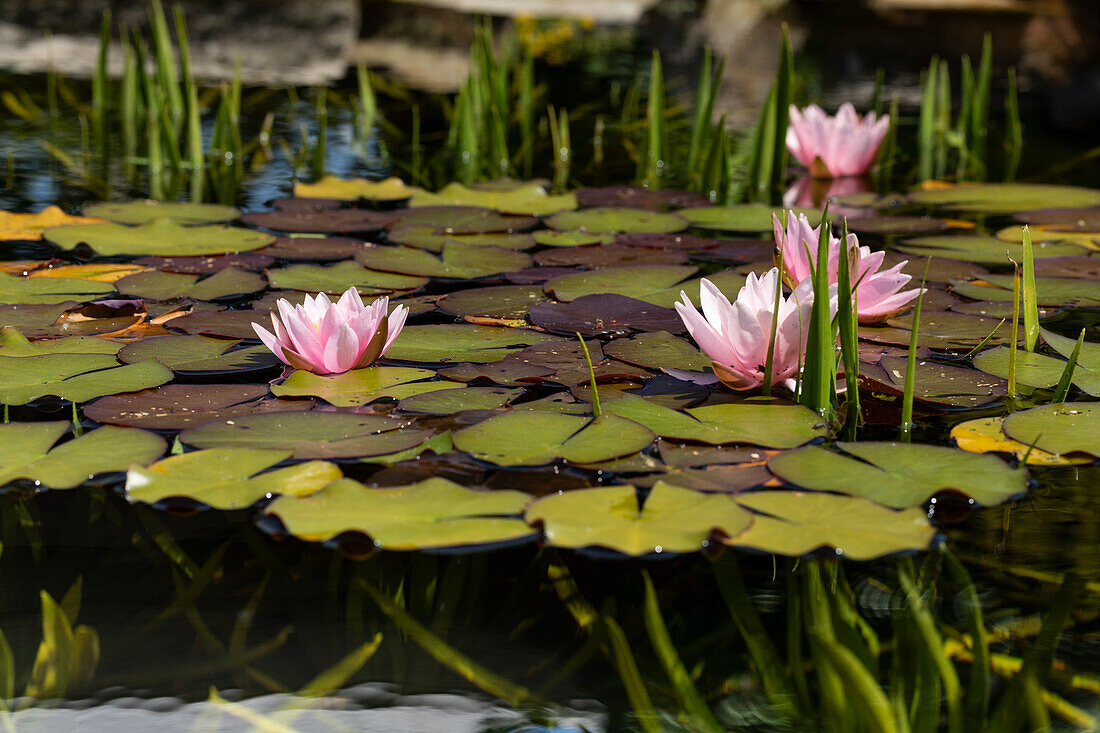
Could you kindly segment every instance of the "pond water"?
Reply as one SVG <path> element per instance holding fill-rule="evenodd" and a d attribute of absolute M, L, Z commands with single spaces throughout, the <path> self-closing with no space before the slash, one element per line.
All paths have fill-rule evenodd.
<path fill-rule="evenodd" d="M 861 425 L 843 420 L 851 391 L 822 416 L 779 387 L 769 398 L 675 378 L 663 369 L 710 374 L 704 357 L 671 307 L 705 275 L 732 300 L 749 275 L 772 267 L 772 215 L 780 201 L 740 185 L 752 175 L 752 134 L 704 126 L 719 173 L 687 166 L 696 80 L 666 69 L 667 106 L 653 107 L 649 42 L 601 36 L 577 44 L 563 64 L 534 64 L 535 92 L 524 98 L 520 62 L 499 91 L 466 92 L 465 102 L 371 79 L 380 114 L 366 122 L 354 72 L 322 98 L 315 89 L 204 89 L 205 198 L 223 205 L 174 208 L 139 200 L 158 193 L 186 200 L 188 146 L 151 182 L 152 138 L 186 140 L 188 121 L 144 109 L 132 149 L 123 124 L 124 81 L 111 81 L 113 118 L 99 144 L 90 83 L 24 76 L 1 81 L 24 114 L 0 118 L 0 154 L 8 160 L 0 217 L 56 206 L 105 222 L 0 220 L 0 716 L 17 729 L 618 731 L 618 730 L 986 730 L 1086 729 L 1100 716 L 1100 191 L 1095 166 L 1075 164 L 1085 141 L 1047 130 L 1034 96 L 1021 97 L 1025 139 L 1018 177 L 1029 185 L 1002 184 L 1011 130 L 1000 122 L 1005 85 L 996 77 L 987 152 L 954 146 L 954 110 L 936 135 L 927 160 L 949 172 L 998 182 L 974 188 L 920 184 L 919 108 L 903 107 L 895 155 L 870 178 L 797 188 L 799 166 L 783 170 L 787 202 L 813 215 L 828 196 L 833 219 L 926 286 L 911 368 L 912 311 L 858 328 Z M 410 310 L 395 343 L 375 367 L 321 376 L 283 366 L 253 337 L 279 299 L 357 287 L 365 300 L 385 295 Z M 503 121 L 509 179 L 496 180 L 492 101 L 515 105 Z M 830 94 L 829 64 L 798 55 L 794 79 Z M 1033 250 L 1035 287 L 1013 311 L 1012 259 L 1022 264 Z M 648 155 L 656 118 L 667 124 L 668 146 L 655 179 Z M 916 373 L 910 439 L 900 440 L 906 372 Z M 1038 316 L 1037 350 L 1007 356 Z M 1053 402 L 1067 359 L 1077 360 L 1061 409 Z M 463 132 L 463 104 L 487 94 Z M 365 183 L 395 176 L 428 190 Z M 153 78 L 142 94 L 167 95 Z M 49 118 L 50 98 L 60 89 L 57 116 Z"/>

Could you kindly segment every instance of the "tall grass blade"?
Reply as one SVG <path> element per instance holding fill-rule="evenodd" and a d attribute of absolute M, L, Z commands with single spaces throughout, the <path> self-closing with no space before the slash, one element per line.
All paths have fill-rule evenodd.
<path fill-rule="evenodd" d="M 190 177 L 190 196 L 192 201 L 200 202 L 204 199 L 205 179 L 205 154 L 202 137 L 201 120 L 197 86 L 192 72 L 189 42 L 184 13 L 181 7 L 175 6 L 174 20 L 181 70 L 186 96 L 186 131 L 188 156 L 191 170 Z"/>
<path fill-rule="evenodd" d="M 914 310 L 907 359 L 906 371 L 904 383 L 901 420 L 899 435 L 903 441 L 909 442 L 913 425 L 913 406 L 915 387 L 916 356 L 920 319 L 925 285 L 931 258 L 926 261 L 925 271 L 921 283 L 921 292 L 918 296 Z"/>
<path fill-rule="evenodd" d="M 519 66 L 517 77 L 518 89 L 518 97 L 516 103 L 521 140 L 520 163 L 522 174 L 525 178 L 530 178 L 533 172 L 534 150 L 534 143 L 536 135 L 534 60 L 529 51 L 525 51 L 522 61 Z"/>
<path fill-rule="evenodd" d="M 644 160 L 644 175 L 641 183 L 646 187 L 655 190 L 661 189 L 663 181 L 668 176 L 669 156 L 669 144 L 666 126 L 666 103 L 664 82 L 659 52 L 655 50 L 652 54 L 646 112 L 646 127 L 647 133 Z"/>
<path fill-rule="evenodd" d="M 1013 297 L 1012 318 L 1010 334 L 1008 374 L 1007 379 L 1007 395 L 1010 400 L 1014 400 L 1017 394 L 1016 387 L 1016 368 L 1019 332 L 1019 323 L 1021 296 L 1021 272 L 1017 265 L 1014 269 L 1013 284 Z"/>
<path fill-rule="evenodd" d="M 989 646 L 986 637 L 981 602 L 974 584 L 962 563 L 943 545 L 941 549 L 945 569 L 959 592 L 957 605 L 961 610 L 971 636 L 973 660 L 971 664 L 970 675 L 965 695 L 965 721 L 967 730 L 980 730 L 986 718 L 989 704 L 989 682 L 991 675 Z"/>
<path fill-rule="evenodd" d="M 984 180 L 986 175 L 988 120 L 989 116 L 992 56 L 992 34 L 986 31 L 983 38 L 983 45 L 974 87 L 973 111 L 970 120 L 970 153 L 975 162 L 975 175 L 978 180 Z"/>
<path fill-rule="evenodd" d="M 947 706 L 947 730 L 951 733 L 962 733 L 962 723 L 961 690 L 955 668 L 944 652 L 943 640 L 932 615 L 922 602 L 918 591 L 909 572 L 907 564 L 899 562 L 897 576 L 908 614 L 915 626 L 923 643 L 923 650 L 938 675 L 943 688 Z"/>
<path fill-rule="evenodd" d="M 789 109 L 792 97 L 793 57 L 788 27 L 785 22 L 782 26 L 782 44 L 776 79 L 776 91 L 774 135 L 772 142 L 772 161 L 769 188 L 770 196 L 769 203 L 776 205 L 781 204 L 789 156 L 786 144 L 787 131 L 789 122 Z"/>
<path fill-rule="evenodd" d="M 316 113 L 316 135 L 313 147 L 311 162 L 311 173 L 314 180 L 320 180 L 324 175 L 325 169 L 326 143 L 328 123 L 327 102 L 327 89 L 323 86 L 318 89 L 315 105 Z"/>
<path fill-rule="evenodd" d="M 1052 399 L 1052 403 L 1063 403 L 1066 401 L 1073 378 L 1075 370 L 1084 341 L 1086 329 L 1082 328 L 1081 332 L 1057 385 L 1054 395 Z"/>
<path fill-rule="evenodd" d="M 572 153 L 568 112 L 564 108 L 556 114 L 552 104 L 548 109 L 549 126 L 554 154 L 553 163 L 554 173 L 553 186 L 556 191 L 563 192 L 568 188 L 570 173 Z"/>
<path fill-rule="evenodd" d="M 814 300 L 811 312 L 808 338 L 800 391 L 800 401 L 824 417 L 832 410 L 835 402 L 835 337 L 832 325 L 829 273 L 829 241 L 831 228 L 827 216 L 827 208 L 822 217 L 816 262 L 812 270 Z M 841 243 L 842 252 L 846 244 Z"/>
<path fill-rule="evenodd" d="M 357 71 L 359 114 L 359 131 L 361 139 L 365 141 L 370 139 L 374 125 L 379 116 L 376 97 L 371 83 L 370 76 L 365 64 L 360 63 L 357 67 Z"/>
<path fill-rule="evenodd" d="M 894 95 L 891 99 L 889 111 L 890 121 L 884 141 L 877 157 L 874 175 L 876 191 L 881 194 L 888 193 L 892 189 L 895 167 L 898 154 L 897 137 L 899 118 L 899 103 L 898 96 Z"/>
<path fill-rule="evenodd" d="M 708 146 L 701 190 L 713 204 L 725 200 L 729 189 L 730 147 L 730 134 L 726 127 L 726 115 L 723 114 L 713 130 Z"/>
<path fill-rule="evenodd" d="M 601 618 L 612 654 L 613 661 L 619 673 L 628 699 L 633 707 L 640 726 L 645 733 L 662 733 L 663 729 L 659 722 L 658 715 L 646 688 L 631 650 L 630 644 L 618 623 L 609 615 L 602 615 Z"/>
<path fill-rule="evenodd" d="M 955 136 L 959 146 L 959 153 L 956 172 L 956 179 L 961 181 L 966 179 L 968 168 L 971 164 L 970 157 L 970 150 L 973 144 L 970 134 L 971 119 L 974 112 L 973 106 L 975 81 L 973 69 L 969 55 L 963 54 L 961 61 L 960 84 L 960 106 L 955 126 Z"/>
<path fill-rule="evenodd" d="M 1029 227 L 1025 224 L 1022 231 L 1023 239 L 1022 298 L 1023 308 L 1025 349 L 1032 353 L 1035 349 L 1039 334 L 1039 318 L 1037 298 L 1037 289 L 1034 262 L 1034 251 Z"/>
<path fill-rule="evenodd" d="M 1009 67 L 1008 72 L 1008 85 L 1005 100 L 1006 131 L 1005 138 L 1006 152 L 1004 170 L 1004 181 L 1010 182 L 1015 180 L 1021 158 L 1023 143 L 1023 126 L 1020 118 L 1016 71 L 1014 67 Z"/>
<path fill-rule="evenodd" d="M 845 408 L 844 435 L 847 440 L 855 440 L 858 427 L 862 418 L 859 398 L 859 356 L 858 333 L 858 308 L 856 288 L 853 277 L 850 256 L 855 258 L 856 272 L 859 272 L 859 246 L 849 250 L 847 246 L 848 238 L 847 223 L 844 219 L 841 253 L 838 262 L 838 323 L 840 335 L 841 354 L 844 367 L 846 389 L 845 394 Z"/>
<path fill-rule="evenodd" d="M 580 342 L 585 359 L 588 371 L 592 399 L 593 413 L 596 418 L 600 417 L 602 413 L 593 365 L 588 347 L 581 334 L 578 331 L 576 334 Z"/>
<path fill-rule="evenodd" d="M 702 173 L 698 168 L 704 153 L 704 147 L 705 141 L 710 131 L 710 116 L 713 104 L 712 87 L 712 54 L 709 46 L 704 46 L 696 88 L 695 98 L 694 115 L 689 143 L 687 162 L 687 172 L 690 183 L 702 179 Z"/>
<path fill-rule="evenodd" d="M 157 85 L 166 97 L 166 107 L 169 112 L 171 127 L 177 135 L 182 125 L 184 110 L 183 96 L 179 86 L 179 77 L 174 55 L 171 37 L 161 0 L 151 0 L 148 11 L 156 68 Z"/>
<path fill-rule="evenodd" d="M 935 177 L 942 180 L 946 176 L 948 152 L 948 136 L 951 124 L 951 91 L 949 66 L 946 60 L 941 60 L 937 80 L 937 91 L 935 134 Z"/>
<path fill-rule="evenodd" d="M 109 137 L 108 133 L 109 119 L 110 93 L 107 67 L 109 46 L 111 40 L 112 22 L 110 10 L 106 8 L 103 12 L 99 40 L 99 47 L 95 71 L 92 82 L 93 114 L 93 136 L 103 170 L 107 168 L 109 161 Z"/>
<path fill-rule="evenodd" d="M 934 160 L 936 112 L 939 59 L 934 55 L 924 76 L 922 86 L 918 134 L 919 180 L 924 181 L 932 180 L 934 176 Z"/>
<path fill-rule="evenodd" d="M 881 67 L 876 68 L 875 83 L 872 97 L 871 108 L 877 118 L 881 117 L 883 110 L 883 92 L 885 81 L 885 69 Z"/>
<path fill-rule="evenodd" d="M 123 158 L 128 177 L 132 174 L 132 159 L 138 155 L 138 133 L 141 115 L 139 108 L 139 79 L 138 62 L 133 48 L 130 44 L 128 31 L 123 27 L 120 35 L 124 57 L 124 71 L 120 96 L 120 110 L 121 132 L 123 148 Z"/>

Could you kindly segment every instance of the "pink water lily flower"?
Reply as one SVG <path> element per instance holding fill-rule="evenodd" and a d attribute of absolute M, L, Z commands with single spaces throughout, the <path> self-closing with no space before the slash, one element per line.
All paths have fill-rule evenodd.
<path fill-rule="evenodd" d="M 681 292 L 682 302 L 674 305 L 689 333 L 711 360 L 716 379 L 735 390 L 748 390 L 763 384 L 768 348 L 770 342 L 777 281 L 779 277 L 778 268 L 773 268 L 760 277 L 750 273 L 732 305 L 715 285 L 705 278 L 700 283 L 701 314 L 697 311 L 686 293 Z M 778 321 L 773 358 L 772 384 L 784 383 L 792 390 L 804 358 L 813 299 L 812 282 L 807 279 L 798 285 L 790 296 L 779 300 Z M 666 368 L 673 377 L 688 378 L 691 373 Z"/>
<path fill-rule="evenodd" d="M 920 288 L 900 290 L 912 277 L 900 271 L 909 261 L 903 261 L 884 271 L 879 271 L 885 256 L 884 251 L 872 251 L 868 246 L 859 246 L 856 234 L 848 234 L 846 247 L 851 265 L 852 278 L 856 285 L 856 307 L 860 323 L 875 323 L 884 321 L 906 309 L 921 292 Z M 820 227 L 813 228 L 805 215 L 798 215 L 788 210 L 785 230 L 779 218 L 773 214 L 773 227 L 777 253 L 782 252 L 785 282 L 798 284 L 810 276 L 816 264 Z M 840 239 L 829 235 L 829 282 L 835 284 L 838 280 L 839 260 L 841 249 Z"/>
<path fill-rule="evenodd" d="M 260 340 L 279 358 L 289 366 L 319 374 L 339 373 L 369 366 L 391 346 L 402 329 L 409 310 L 402 304 L 388 314 L 388 297 L 380 298 L 365 306 L 357 291 L 352 286 L 333 304 L 325 293 L 305 297 L 303 304 L 294 306 L 284 298 L 277 302 L 279 317 L 272 313 L 271 318 L 274 334 L 256 323 L 251 324 Z"/>
<path fill-rule="evenodd" d="M 875 113 L 869 113 L 861 119 L 850 103 L 844 103 L 835 116 L 828 116 L 818 105 L 811 105 L 801 111 L 793 105 L 789 108 L 789 122 L 786 141 L 789 152 L 817 178 L 832 178 L 863 175 L 870 170 L 889 127 L 889 114 L 877 119 Z"/>

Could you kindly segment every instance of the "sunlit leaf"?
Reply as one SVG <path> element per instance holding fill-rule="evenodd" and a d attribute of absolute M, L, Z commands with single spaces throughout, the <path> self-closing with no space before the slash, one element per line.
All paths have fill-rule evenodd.
<path fill-rule="evenodd" d="M 467 188 L 458 182 L 451 182 L 437 193 L 420 190 L 416 191 L 410 202 L 410 207 L 441 206 L 472 206 L 493 209 L 505 214 L 543 216 L 557 212 L 573 210 L 578 206 L 574 194 L 550 195 L 540 185 L 534 184 L 523 185 L 506 191 L 475 189 Z"/>
<path fill-rule="evenodd" d="M 1009 438 L 1003 431 L 1004 416 L 968 420 L 957 424 L 951 430 L 950 437 L 960 449 L 974 453 L 1000 452 L 1013 454 L 1021 461 L 1026 455 L 1027 465 L 1048 466 L 1061 466 L 1091 463 L 1091 457 L 1063 457 Z"/>
<path fill-rule="evenodd" d="M 44 235 L 47 240 L 64 249 L 70 250 L 83 243 L 102 256 L 133 255 L 160 255 L 165 256 L 218 254 L 254 250 L 273 243 L 275 239 L 273 235 L 246 229 L 226 226 L 187 226 L 170 218 L 155 218 L 136 227 L 113 223 L 66 226 L 46 230 Z"/>
<path fill-rule="evenodd" d="M 0 356 L 0 404 L 23 404 L 48 395 L 52 395 L 76 402 L 81 402 L 105 395 L 136 391 L 158 386 L 172 380 L 172 371 L 154 360 L 121 366 L 115 356 L 107 354 L 51 354 L 17 357 Z"/>
<path fill-rule="evenodd" d="M 400 178 L 392 177 L 381 180 L 369 180 L 361 178 L 345 179 L 330 175 L 326 175 L 316 182 L 310 183 L 295 181 L 294 192 L 295 197 L 331 199 L 350 201 L 362 200 L 382 202 L 393 202 L 407 200 L 419 189 L 407 186 Z"/>
<path fill-rule="evenodd" d="M 545 224 L 554 230 L 595 234 L 634 233 L 669 233 L 681 231 L 690 226 L 686 219 L 676 214 L 659 212 L 646 209 L 619 207 L 595 207 L 579 211 L 559 213 L 547 218 Z"/>
<path fill-rule="evenodd" d="M 70 216 L 57 206 L 51 205 L 36 213 L 17 213 L 5 211 L 0 211 L 0 241 L 16 241 L 20 240 L 37 241 L 42 239 L 44 230 L 55 227 L 68 225 L 104 223 L 105 220 L 92 217 Z"/>
<path fill-rule="evenodd" d="M 461 324 L 439 324 L 439 325 L 405 326 L 397 340 L 385 354 L 385 358 L 403 361 L 437 363 L 449 363 L 462 362 L 485 363 L 500 360 L 509 354 L 543 341 L 558 340 L 558 336 L 520 328 L 506 328 Z"/>
<path fill-rule="evenodd" d="M 274 395 L 281 397 L 317 397 L 337 406 L 347 407 L 367 404 L 381 398 L 403 399 L 420 393 L 462 388 L 460 383 L 437 381 L 424 381 L 436 375 L 432 370 L 399 367 L 375 366 L 331 375 L 319 375 L 300 370 L 296 371 L 280 384 L 272 385 L 271 390 Z"/>
<path fill-rule="evenodd" d="M 576 463 L 591 463 L 614 459 L 643 449 L 653 441 L 654 435 L 649 429 L 635 422 L 609 413 L 595 419 L 555 412 L 533 411 L 516 411 L 493 417 L 455 432 L 453 438 L 455 447 L 481 460 L 505 466 L 529 466 L 542 465 L 561 459 Z"/>
<path fill-rule="evenodd" d="M 1100 403 L 1084 403 L 1076 402 L 1045 405 L 1010 414 L 1004 421 L 1003 430 L 1008 437 L 1027 445 L 1033 445 L 1048 452 L 1058 455 L 1080 452 L 1100 458 Z"/>

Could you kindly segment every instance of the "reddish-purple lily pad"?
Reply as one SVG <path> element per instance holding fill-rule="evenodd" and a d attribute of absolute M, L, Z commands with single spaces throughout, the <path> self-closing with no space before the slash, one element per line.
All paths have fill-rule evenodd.
<path fill-rule="evenodd" d="M 538 285 L 508 285 L 460 290 L 439 298 L 436 305 L 442 310 L 456 316 L 470 316 L 486 318 L 524 319 L 533 305 L 548 301 L 547 297 Z"/>
<path fill-rule="evenodd" d="M 100 399 L 82 408 L 84 416 L 97 422 L 156 430 L 181 430 L 213 420 L 225 420 L 252 414 L 309 410 L 316 404 L 313 400 L 296 400 L 264 399 L 269 393 L 267 385 L 238 384 L 171 384 L 134 393 L 108 396 Z"/>
<path fill-rule="evenodd" d="M 709 202 L 707 198 L 699 193 L 677 190 L 652 190 L 640 187 L 623 185 L 614 185 L 601 187 L 583 188 L 574 192 L 579 205 L 583 207 L 633 207 L 641 209 L 655 209 L 663 207 L 676 208 L 706 206 Z"/>
<path fill-rule="evenodd" d="M 395 220 L 393 213 L 368 211 L 353 209 L 338 209 L 319 211 L 278 211 L 247 214 L 242 219 L 246 224 L 275 231 L 292 232 L 341 233 L 375 231 L 383 229 L 393 224 Z"/>
<path fill-rule="evenodd" d="M 287 197 L 271 201 L 272 208 L 282 212 L 297 213 L 312 213 L 335 210 L 343 208 L 347 202 L 342 200 L 335 199 Z"/>
<path fill-rule="evenodd" d="M 150 256 L 135 260 L 134 264 L 151 267 L 166 272 L 189 274 L 212 274 L 231 267 L 238 270 L 258 272 L 272 264 L 275 260 L 266 254 L 254 251 L 233 254 L 217 255 L 168 257 Z"/>
<path fill-rule="evenodd" d="M 548 330 L 569 334 L 578 332 L 587 336 L 629 333 L 633 331 L 666 331 L 679 334 L 685 330 L 681 319 L 673 309 L 666 308 L 625 296 L 610 294 L 595 294 L 581 297 L 569 303 L 547 302 L 538 303 L 529 310 L 532 324 Z"/>
<path fill-rule="evenodd" d="M 851 218 L 846 219 L 848 231 L 860 234 L 893 235 L 908 235 L 923 234 L 940 231 L 948 228 L 948 222 L 938 218 L 925 216 L 878 216 L 871 215 Z M 837 231 L 841 230 L 842 224 L 837 223 Z"/>
<path fill-rule="evenodd" d="M 395 219 L 392 228 L 427 227 L 434 229 L 437 234 L 476 234 L 498 232 L 521 232 L 532 228 L 538 224 L 538 218 L 530 216 L 506 216 L 489 209 L 463 206 L 425 206 L 405 209 L 393 212 Z"/>
<path fill-rule="evenodd" d="M 537 264 L 547 266 L 579 266 L 589 269 L 636 265 L 679 265 L 687 263 L 688 255 L 686 251 L 672 250 L 656 250 L 612 244 L 545 250 L 534 255 L 534 260 Z"/>
<path fill-rule="evenodd" d="M 441 233 L 436 227 L 429 226 L 419 227 L 409 227 L 403 226 L 389 231 L 387 238 L 391 243 L 404 245 L 439 253 L 445 244 L 452 241 L 474 246 L 490 246 L 515 250 L 526 250 L 536 245 L 535 237 L 529 233 L 507 232 L 496 232 L 469 234 Z"/>
<path fill-rule="evenodd" d="M 996 402 L 1007 394 L 1007 383 L 1003 379 L 969 368 L 918 359 L 915 365 L 914 398 L 925 402 L 955 407 L 972 408 Z M 884 357 L 879 364 L 860 363 L 860 381 L 875 390 L 897 395 L 903 394 L 908 360 L 901 357 Z"/>
<path fill-rule="evenodd" d="M 323 237 L 305 236 L 303 237 L 278 237 L 275 243 L 263 249 L 262 253 L 271 257 L 289 260 L 310 260 L 321 261 L 345 259 L 353 256 L 360 250 L 367 246 L 367 243 L 356 239 L 336 237 Z"/>
<path fill-rule="evenodd" d="M 533 267 L 505 274 L 502 276 L 505 281 L 518 285 L 535 284 L 540 284 L 561 276 L 577 272 L 575 268 L 559 267 Z"/>

